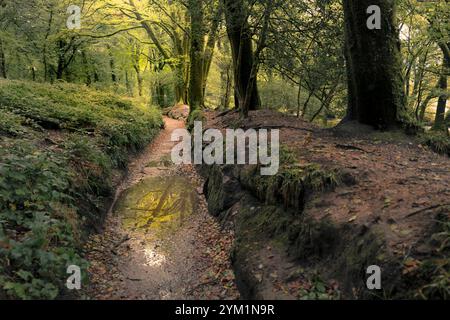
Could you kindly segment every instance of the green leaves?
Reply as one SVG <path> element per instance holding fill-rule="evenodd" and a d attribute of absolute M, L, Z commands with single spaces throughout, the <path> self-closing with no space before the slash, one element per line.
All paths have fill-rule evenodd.
<path fill-rule="evenodd" d="M 5 276 L 0 282 L 0 286 L 9 296 L 24 299 L 54 299 L 62 286 L 57 284 L 65 277 L 65 267 L 71 260 L 83 264 L 82 259 L 74 253 L 75 241 L 71 235 L 74 231 L 69 222 L 61 218 L 65 213 L 69 213 L 71 209 L 68 205 L 74 200 L 71 195 L 70 181 L 72 177 L 67 171 L 67 167 L 60 165 L 66 161 L 63 154 L 57 155 L 50 152 L 40 152 L 24 141 L 18 141 L 9 150 L 1 148 L 0 153 L 0 170 L 1 174 L 0 193 L 0 240 L 3 245 L 0 246 L 0 261 L 7 261 Z M 57 244 L 53 240 L 58 239 Z"/>
<path fill-rule="evenodd" d="M 23 299 L 53 299 L 65 291 L 66 267 L 74 264 L 85 270 L 88 264 L 79 255 L 80 238 L 86 224 L 99 223 L 104 212 L 102 205 L 112 192 L 112 169 L 126 167 L 129 153 L 139 151 L 156 135 L 162 123 L 162 118 L 156 110 L 145 109 L 117 96 L 87 89 L 76 85 L 58 84 L 54 86 L 16 81 L 0 81 L 0 112 L 6 114 L 0 121 L 0 296 Z M 45 124 L 58 124 L 52 131 L 45 131 Z"/>
<path fill-rule="evenodd" d="M 434 151 L 441 154 L 446 154 L 450 156 L 450 137 L 444 133 L 436 132 L 432 132 L 424 134 L 421 138 L 423 144 L 427 145 L 428 146 Z"/>
<path fill-rule="evenodd" d="M 57 287 L 49 283 L 47 283 L 39 279 L 33 278 L 32 274 L 26 273 L 30 276 L 23 280 L 28 281 L 24 283 L 12 282 L 7 282 L 3 285 L 3 289 L 11 296 L 14 296 L 23 300 L 40 299 L 55 299 L 59 292 Z"/>

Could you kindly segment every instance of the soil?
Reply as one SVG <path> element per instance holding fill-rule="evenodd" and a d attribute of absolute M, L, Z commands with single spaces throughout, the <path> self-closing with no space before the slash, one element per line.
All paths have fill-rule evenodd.
<path fill-rule="evenodd" d="M 450 160 L 448 156 L 438 154 L 417 142 L 414 138 L 399 132 L 381 132 L 372 130 L 368 127 L 351 124 L 343 128 L 321 129 L 301 119 L 270 111 L 258 111 L 250 114 L 250 119 L 240 125 L 245 128 L 279 128 L 281 144 L 286 146 L 295 153 L 300 164 L 317 163 L 329 169 L 336 168 L 354 178 L 357 182 L 352 186 L 345 186 L 321 195 L 308 204 L 306 211 L 319 220 L 328 217 L 339 223 L 347 223 L 362 224 L 376 222 L 384 227 L 389 245 L 395 250 L 404 250 L 419 240 L 420 236 L 432 219 L 431 213 L 437 209 L 450 205 Z M 209 113 L 207 127 L 221 128 L 234 127 L 241 121 L 235 112 L 222 117 L 217 117 L 218 113 Z M 347 129 L 352 125 L 351 132 Z"/>
<path fill-rule="evenodd" d="M 192 166 L 175 166 L 170 164 L 169 157 L 173 143 L 169 141 L 172 130 L 184 127 L 184 121 L 165 118 L 166 127 L 155 141 L 130 166 L 129 174 L 118 190 L 115 203 L 107 219 L 103 233 L 92 236 L 85 249 L 87 259 L 91 262 L 90 273 L 91 284 L 84 294 L 91 299 L 236 299 L 240 297 L 265 299 L 334 298 L 359 298 L 368 296 L 356 290 L 356 286 L 364 287 L 365 268 L 376 257 L 383 255 L 389 277 L 396 281 L 421 267 L 421 258 L 428 258 L 437 252 L 429 241 L 435 227 L 437 214 L 450 218 L 450 159 L 444 155 L 438 155 L 415 139 L 400 132 L 381 132 L 352 123 L 331 129 L 322 129 L 301 119 L 271 111 L 250 112 L 250 119 L 242 120 L 236 112 L 206 112 L 205 128 L 280 129 L 281 144 L 295 154 L 298 165 L 317 164 L 325 169 L 338 171 L 345 180 L 334 189 L 309 194 L 303 208 L 283 213 L 282 206 L 269 206 L 249 194 L 239 182 L 240 177 L 226 176 L 223 172 L 232 169 L 221 166 L 222 173 L 214 177 L 214 168 L 197 168 L 208 180 L 204 187 L 204 181 Z M 275 225 L 280 218 L 290 222 L 301 221 L 295 230 L 297 236 L 305 227 L 319 236 L 312 245 L 310 257 L 300 258 L 294 255 L 271 234 L 260 234 L 259 225 Z M 167 114 L 185 115 L 187 107 L 180 106 Z M 316 273 L 321 272 L 325 279 L 323 284 Z M 227 202 L 225 207 L 216 203 L 218 199 Z M 329 243 L 335 251 L 327 251 Z M 379 249 L 377 239 L 383 240 Z"/>
<path fill-rule="evenodd" d="M 118 188 L 115 201 L 105 223 L 104 232 L 92 236 L 85 246 L 86 258 L 90 262 L 89 275 L 89 287 L 83 291 L 86 299 L 113 300 L 204 299 L 238 299 L 239 295 L 234 280 L 234 275 L 229 258 L 234 234 L 229 231 L 223 231 L 213 217 L 209 216 L 202 190 L 203 182 L 192 166 L 171 166 L 170 161 L 170 153 L 174 143 L 170 141 L 172 130 L 184 128 L 184 121 L 171 119 L 166 117 L 164 129 L 152 144 L 130 164 L 127 177 Z M 157 202 L 159 211 L 151 206 Z M 187 108 L 180 106 L 180 114 Z M 176 204 L 180 210 L 170 208 Z M 142 206 L 139 208 L 128 208 L 132 206 Z M 143 217 L 147 219 L 141 224 Z M 190 199 L 188 204 L 186 198 Z"/>
<path fill-rule="evenodd" d="M 256 186 L 247 186 L 246 195 L 239 200 L 227 199 L 220 201 L 232 203 L 224 209 L 233 212 L 234 218 L 230 219 L 226 213 L 216 212 L 219 217 L 227 216 L 222 223 L 231 225 L 238 243 L 233 252 L 233 264 L 241 294 L 244 298 L 275 299 L 321 298 L 308 293 L 317 291 L 317 272 L 325 279 L 325 297 L 366 298 L 370 296 L 381 298 L 394 294 L 398 297 L 411 297 L 407 291 L 421 286 L 416 277 L 409 285 L 404 278 L 418 272 L 426 260 L 433 256 L 439 264 L 449 256 L 441 258 L 431 240 L 437 224 L 450 218 L 450 159 L 445 155 L 439 155 L 420 143 L 416 138 L 406 135 L 400 131 L 382 132 L 353 123 L 330 129 L 322 129 L 301 119 L 267 110 L 250 113 L 249 119 L 242 120 L 237 112 L 220 113 L 216 112 L 206 112 L 206 128 L 280 129 L 280 144 L 295 154 L 299 166 L 318 163 L 323 169 L 340 172 L 344 180 L 336 188 L 322 192 L 311 192 L 307 197 L 304 208 L 282 212 L 272 213 L 284 206 L 271 207 L 259 199 L 254 199 Z M 367 266 L 384 262 L 384 280 L 393 280 L 385 292 L 364 292 Z M 242 180 L 242 168 L 229 169 L 225 166 L 220 169 L 221 173 L 208 182 L 210 190 L 218 189 L 223 178 L 223 190 Z M 290 229 L 294 229 L 294 238 L 306 230 L 308 235 L 306 242 L 309 252 L 306 256 L 298 257 L 299 249 L 293 254 L 290 246 L 299 244 L 280 245 L 277 239 L 293 235 Z M 269 218 L 274 225 L 280 221 L 281 229 L 267 236 L 262 235 L 272 229 L 264 221 Z M 214 205 L 222 195 L 218 193 L 209 195 L 208 202 Z M 251 230 L 254 224 L 266 225 L 259 229 Z M 214 174 L 210 169 L 206 169 L 206 176 Z M 283 226 L 283 219 L 288 219 L 288 226 Z M 289 227 L 297 222 L 301 227 Z M 300 252 L 305 251 L 305 247 L 300 246 Z"/>

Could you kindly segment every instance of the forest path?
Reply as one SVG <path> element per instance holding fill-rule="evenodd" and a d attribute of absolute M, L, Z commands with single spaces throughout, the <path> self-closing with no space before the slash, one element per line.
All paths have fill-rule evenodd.
<path fill-rule="evenodd" d="M 214 218 L 209 215 L 202 189 L 203 182 L 192 166 L 176 166 L 171 164 L 170 157 L 171 150 L 174 145 L 170 138 L 173 131 L 184 127 L 184 121 L 165 118 L 165 128 L 146 150 L 130 164 L 127 179 L 118 187 L 115 205 L 108 216 L 103 233 L 92 236 L 85 247 L 86 257 L 90 263 L 89 273 L 90 285 L 84 292 L 86 298 L 107 300 L 148 299 L 235 299 L 239 297 L 229 259 L 233 235 L 222 231 Z"/>

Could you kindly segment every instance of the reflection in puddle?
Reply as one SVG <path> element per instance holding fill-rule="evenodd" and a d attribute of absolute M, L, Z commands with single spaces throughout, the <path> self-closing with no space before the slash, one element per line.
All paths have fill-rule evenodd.
<path fill-rule="evenodd" d="M 152 267 L 157 266 L 161 266 L 166 261 L 166 257 L 165 256 L 161 254 L 156 252 L 154 249 L 150 248 L 145 248 L 144 253 L 145 258 L 146 262 L 145 264 L 148 266 Z"/>
<path fill-rule="evenodd" d="M 157 177 L 144 180 L 123 193 L 117 204 L 115 212 L 122 216 L 123 224 L 125 228 L 133 230 L 140 230 L 151 233 L 156 233 L 173 229 L 181 226 L 185 218 L 192 214 L 195 209 L 196 203 L 196 194 L 189 181 L 184 178 L 175 176 L 173 177 Z"/>

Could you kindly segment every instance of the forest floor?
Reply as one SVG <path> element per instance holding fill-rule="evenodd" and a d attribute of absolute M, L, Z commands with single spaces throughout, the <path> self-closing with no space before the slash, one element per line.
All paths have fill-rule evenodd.
<path fill-rule="evenodd" d="M 438 213 L 450 219 L 450 158 L 446 155 L 439 155 L 420 143 L 417 138 L 408 136 L 401 132 L 381 132 L 359 125 L 349 124 L 331 129 L 322 129 L 298 118 L 267 110 L 252 112 L 247 120 L 240 119 L 239 114 L 234 112 L 223 114 L 216 112 L 207 113 L 207 128 L 225 129 L 230 128 L 280 129 L 280 143 L 293 154 L 299 167 L 316 164 L 327 170 L 335 170 L 351 180 L 342 182 L 333 190 L 318 192 L 308 196 L 303 213 L 317 221 L 331 221 L 337 226 L 348 226 L 355 230 L 377 230 L 384 240 L 388 254 L 398 257 L 403 264 L 400 268 L 402 274 L 407 275 L 419 271 L 426 258 L 439 256 L 437 249 L 430 244 L 429 240 L 436 226 Z M 293 259 L 284 253 L 282 259 L 274 259 L 273 246 L 266 243 L 259 246 L 261 250 L 255 259 L 252 273 L 278 274 L 277 277 L 264 277 L 274 282 L 270 286 L 275 291 L 265 297 L 274 298 L 284 293 L 296 297 L 302 284 L 291 279 L 284 269 L 292 265 Z M 437 260 L 444 269 L 448 267 L 448 256 Z M 283 280 L 282 274 L 287 274 Z"/>
<path fill-rule="evenodd" d="M 281 145 L 287 146 L 295 155 L 299 164 L 317 163 L 328 169 L 335 168 L 352 176 L 357 181 L 352 187 L 340 187 L 334 192 L 327 192 L 306 209 L 319 219 L 329 215 L 338 222 L 357 222 L 362 223 L 375 221 L 386 224 L 390 234 L 389 239 L 394 247 L 399 244 L 403 247 L 413 242 L 419 230 L 425 226 L 424 219 L 429 221 L 431 211 L 450 205 L 450 160 L 448 156 L 435 153 L 426 146 L 421 145 L 414 137 L 410 137 L 401 132 L 378 132 L 367 127 L 352 124 L 331 129 L 321 129 L 312 124 L 297 118 L 270 111 L 254 112 L 241 128 L 279 128 Z M 217 128 L 225 128 L 234 127 L 241 121 L 235 112 L 224 117 L 218 117 L 213 112 L 209 116 L 208 127 Z M 409 230 L 402 234 L 401 230 Z"/>
<path fill-rule="evenodd" d="M 173 130 L 185 127 L 181 115 L 185 110 L 171 110 L 165 120 L 165 128 L 154 142 L 130 164 L 127 177 L 118 188 L 115 204 L 108 217 L 102 233 L 92 236 L 85 247 L 86 257 L 90 262 L 90 287 L 84 292 L 88 299 L 235 299 L 240 298 L 230 260 L 234 239 L 235 228 L 222 227 L 209 213 L 203 190 L 204 182 L 193 166 L 174 166 L 170 160 L 170 153 L 174 143 L 169 141 Z M 448 157 L 436 154 L 417 140 L 400 132 L 377 132 L 364 127 L 351 125 L 332 129 L 322 129 L 296 118 L 269 111 L 251 112 L 250 119 L 242 121 L 236 113 L 220 114 L 216 112 L 207 112 L 207 127 L 220 129 L 231 128 L 280 128 L 281 145 L 288 147 L 300 166 L 315 163 L 328 170 L 337 170 L 346 177 L 351 177 L 352 183 L 342 183 L 334 190 L 316 193 L 308 198 L 303 212 L 317 221 L 328 219 L 338 226 L 351 225 L 353 230 L 382 230 L 387 252 L 402 261 L 401 272 L 405 275 L 419 271 L 423 259 L 436 255 L 435 248 L 428 242 L 436 223 L 436 213 L 449 216 L 450 182 L 450 162 Z M 305 279 L 292 277 L 291 271 L 300 265 L 269 242 L 261 244 L 249 264 L 253 275 L 264 274 L 257 280 L 262 283 L 273 282 L 263 289 L 263 298 L 304 298 L 311 286 Z M 325 284 L 339 292 L 339 280 Z"/>
<path fill-rule="evenodd" d="M 109 214 L 102 233 L 93 235 L 85 246 L 86 257 L 89 262 L 90 286 L 84 293 L 87 299 L 111 300 L 146 299 L 154 300 L 161 299 L 235 299 L 239 297 L 229 259 L 234 235 L 228 231 L 223 231 L 213 217 L 209 215 L 202 189 L 203 182 L 192 166 L 175 166 L 170 163 L 170 153 L 174 144 L 171 140 L 171 134 L 175 129 L 184 128 L 184 121 L 165 117 L 165 128 L 150 146 L 130 164 L 127 177 L 118 188 L 115 203 Z"/>

